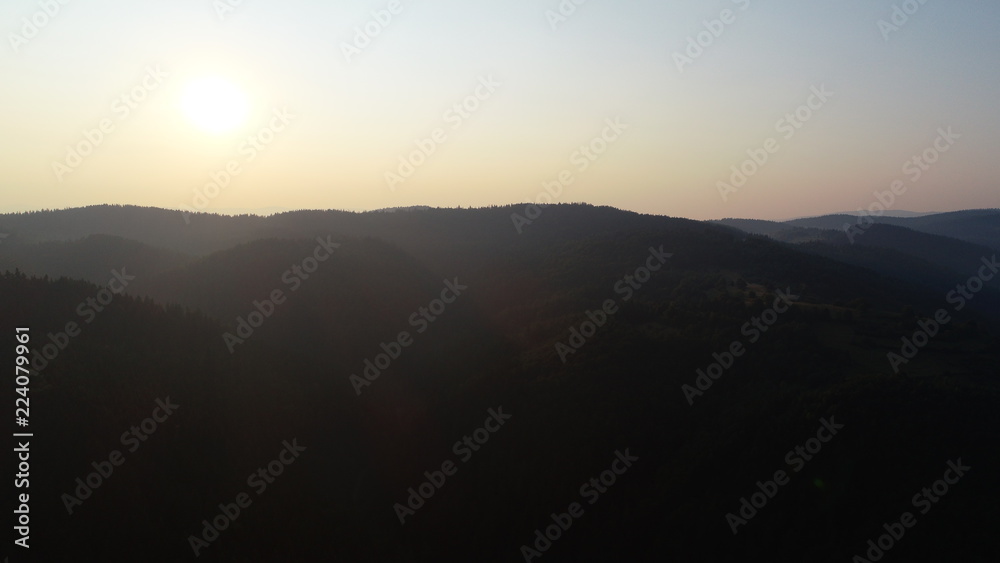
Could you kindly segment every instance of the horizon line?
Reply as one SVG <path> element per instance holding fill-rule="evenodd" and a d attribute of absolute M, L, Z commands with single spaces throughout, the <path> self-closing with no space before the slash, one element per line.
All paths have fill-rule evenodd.
<path fill-rule="evenodd" d="M 427 210 L 471 210 L 488 209 L 493 206 L 443 207 L 417 204 L 408 206 L 383 207 L 370 209 L 354 208 L 289 208 L 276 206 L 253 208 L 224 208 L 194 211 L 195 214 L 235 217 L 242 215 L 249 215 L 264 218 L 287 213 L 310 211 L 333 211 L 351 213 L 400 212 L 411 212 Z M 804 215 L 779 219 L 768 219 L 757 217 L 721 217 L 709 219 L 697 219 L 675 215 L 659 214 L 607 205 L 600 205 L 582 202 L 564 202 L 542 205 L 549 206 L 585 205 L 596 207 L 604 207 L 637 214 L 686 219 L 695 221 L 712 222 L 731 220 L 746 220 L 782 223 L 792 221 L 845 215 L 850 216 L 862 216 L 861 212 L 840 211 L 815 215 Z M 0 210 L 0 215 L 68 211 L 99 207 L 129 207 L 191 213 L 187 209 L 124 203 L 102 203 L 56 208 L 44 208 L 9 210 Z M 906 219 L 953 213 L 975 211 L 1000 211 L 1000 207 L 987 207 L 985 208 L 963 208 L 941 211 L 928 211 L 894 210 L 874 216 Z M 492 205 L 498 207 L 510 207 L 522 205 L 532 205 L 532 202 L 514 202 Z"/>

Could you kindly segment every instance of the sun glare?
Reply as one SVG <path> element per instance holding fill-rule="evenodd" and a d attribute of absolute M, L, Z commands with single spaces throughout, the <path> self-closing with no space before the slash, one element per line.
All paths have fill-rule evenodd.
<path fill-rule="evenodd" d="M 215 134 L 231 131 L 244 123 L 249 109 L 249 104 L 245 93 L 239 88 L 228 81 L 218 77 L 212 76 L 199 79 L 189 83 L 184 92 L 181 103 L 184 114 L 196 126 L 203 131 Z"/>

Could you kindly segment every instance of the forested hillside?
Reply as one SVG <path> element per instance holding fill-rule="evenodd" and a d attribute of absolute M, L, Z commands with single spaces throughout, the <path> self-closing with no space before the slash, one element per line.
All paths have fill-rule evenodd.
<path fill-rule="evenodd" d="M 934 285 L 905 279 L 947 276 L 954 270 L 874 243 L 864 247 L 872 268 L 809 244 L 795 245 L 707 223 L 578 205 L 548 207 L 519 235 L 510 216 L 524 207 L 382 213 L 301 212 L 265 217 L 192 216 L 190 226 L 174 211 L 111 207 L 0 217 L 0 227 L 13 234 L 1 244 L 0 313 L 13 339 L 14 327 L 31 328 L 32 539 L 47 561 L 90 559 L 161 561 L 307 561 L 317 553 L 347 561 L 849 561 L 909 509 L 917 520 L 885 559 L 985 561 L 994 543 L 997 450 L 993 444 L 1000 427 L 997 311 L 977 306 L 999 286 L 990 280 L 958 311 Z M 911 500 L 959 461 L 972 469 L 923 515 Z M 895 367 L 890 358 L 943 308 L 950 314 L 913 356 Z M 142 441 L 127 434 L 165 404 L 177 405 Z M 251 501 L 215 535 L 205 528 L 243 493 Z M 95 486 L 84 486 L 89 475 L 107 468 L 115 449 L 125 460 Z M 536 531 L 568 519 L 557 540 L 539 540 Z M 751 512 L 742 505 L 758 491 L 773 491 Z M 896 257 L 895 271 L 879 271 L 879 252 Z M 979 262 L 952 284 L 977 274 Z"/>

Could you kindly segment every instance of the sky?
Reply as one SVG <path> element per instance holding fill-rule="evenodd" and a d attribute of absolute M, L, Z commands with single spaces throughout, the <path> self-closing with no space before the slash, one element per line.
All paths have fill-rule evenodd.
<path fill-rule="evenodd" d="M 833 2 L 778 0 L 503 0 L 461 1 L 157 0 L 5 0 L 0 6 L 0 108 L 4 115 L 0 147 L 0 213 L 114 203 L 213 212 L 310 208 L 361 210 L 406 206 L 477 207 L 515 203 L 585 202 L 654 214 L 703 219 L 734 217 L 782 219 L 862 209 L 923 212 L 1000 207 L 1000 115 L 995 106 L 1000 93 L 1000 2 L 965 0 L 845 0 Z"/>

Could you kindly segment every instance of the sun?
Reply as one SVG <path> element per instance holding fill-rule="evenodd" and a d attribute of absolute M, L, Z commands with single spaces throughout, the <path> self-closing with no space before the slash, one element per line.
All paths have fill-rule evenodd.
<path fill-rule="evenodd" d="M 249 103 L 245 94 L 241 89 L 225 79 L 215 76 L 209 76 L 190 82 L 185 88 L 181 101 L 182 110 L 188 119 L 201 130 L 209 133 L 218 134 L 231 131 L 244 123 L 249 109 Z"/>

